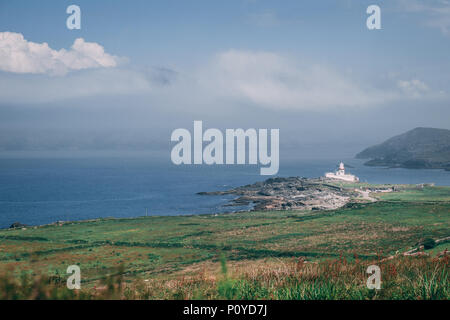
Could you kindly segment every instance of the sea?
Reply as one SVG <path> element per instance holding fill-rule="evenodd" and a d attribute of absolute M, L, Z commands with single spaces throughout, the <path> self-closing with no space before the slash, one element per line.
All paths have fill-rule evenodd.
<path fill-rule="evenodd" d="M 7 228 L 16 221 L 28 225 L 41 225 L 61 221 L 71 221 L 110 217 L 118 218 L 157 215 L 176 215 L 217 214 L 234 211 L 250 210 L 249 206 L 237 207 L 225 206 L 235 196 L 210 196 L 198 195 L 197 192 L 223 190 L 264 180 L 271 177 L 260 175 L 259 165 L 185 165 L 177 166 L 167 161 L 154 160 L 146 157 L 100 157 L 88 158 L 28 158 L 16 159 L 8 158 L 0 159 L 0 228 Z M 323 176 L 325 172 L 334 171 L 341 160 L 347 165 L 347 171 L 358 176 L 362 182 L 404 184 L 434 183 L 437 185 L 450 186 L 450 172 L 442 170 L 411 169 L 370 167 L 362 165 L 364 161 L 355 159 L 295 159 L 281 162 L 278 176 L 283 177 L 296 176 L 313 178 Z"/>

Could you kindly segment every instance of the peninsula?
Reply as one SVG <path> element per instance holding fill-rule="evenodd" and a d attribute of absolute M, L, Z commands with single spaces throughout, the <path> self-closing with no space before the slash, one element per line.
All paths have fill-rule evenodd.
<path fill-rule="evenodd" d="M 356 158 L 363 159 L 370 159 L 364 164 L 368 166 L 377 166 L 396 167 L 420 169 L 441 169 L 450 170 L 450 130 L 445 129 L 427 128 L 419 127 L 397 136 L 393 137 L 378 145 L 367 148 L 356 155 Z"/>
<path fill-rule="evenodd" d="M 232 206 L 238 206 L 253 205 L 252 211 L 288 210 L 331 210 L 341 208 L 350 202 L 367 201 L 374 201 L 375 200 L 367 195 L 371 192 L 391 192 L 399 190 L 400 185 L 372 185 L 361 183 L 353 183 L 349 181 L 325 177 L 316 178 L 292 177 L 283 177 L 271 178 L 264 181 L 223 191 L 201 192 L 197 194 L 202 195 L 234 195 L 238 196 L 227 205 Z"/>

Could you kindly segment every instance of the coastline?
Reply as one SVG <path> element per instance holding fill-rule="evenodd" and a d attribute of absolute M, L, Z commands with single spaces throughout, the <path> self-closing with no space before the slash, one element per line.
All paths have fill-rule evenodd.
<path fill-rule="evenodd" d="M 289 178 L 278 177 L 223 191 L 215 191 L 197 192 L 199 196 L 235 195 L 236 196 L 223 206 L 229 208 L 252 205 L 250 210 L 235 210 L 193 214 L 156 215 L 127 217 L 101 217 L 78 220 L 58 220 L 50 223 L 33 225 L 23 224 L 19 221 L 13 222 L 11 226 L 16 223 L 21 225 L 15 228 L 9 227 L 0 228 L 0 230 L 23 230 L 57 226 L 78 224 L 112 220 L 134 220 L 146 218 L 171 217 L 211 216 L 237 214 L 264 211 L 292 211 L 303 212 L 336 210 L 352 203 L 369 202 L 375 202 L 379 199 L 370 195 L 372 193 L 384 193 L 413 190 L 420 190 L 426 187 L 434 187 L 434 183 L 424 183 L 419 185 L 399 184 L 371 184 L 360 182 L 353 183 L 320 177 L 321 178 L 287 177 Z M 293 206 L 291 200 L 299 197 L 310 198 L 312 205 L 305 205 L 305 201 L 297 202 L 298 206 Z M 334 201 L 332 197 L 339 197 L 342 201 Z M 291 188 L 297 188 L 296 192 L 292 193 Z M 331 199 L 332 205 L 327 204 Z M 450 187 L 448 188 L 450 194 Z"/>
<path fill-rule="evenodd" d="M 380 200 L 375 202 L 365 200 L 332 210 L 300 210 L 256 211 L 228 214 L 213 214 L 170 216 L 143 216 L 135 218 L 105 218 L 66 222 L 22 229 L 1 229 L 0 236 L 2 249 L 0 253 L 0 270 L 7 270 L 13 266 L 18 276 L 24 270 L 32 270 L 33 276 L 45 275 L 64 283 L 67 266 L 75 264 L 80 266 L 83 276 L 82 291 L 96 296 L 101 294 L 100 289 L 110 274 L 120 274 L 133 291 L 144 284 L 152 288 L 152 299 L 164 298 L 173 300 L 182 291 L 185 298 L 193 297 L 197 287 L 186 286 L 186 283 L 195 283 L 214 293 L 204 298 L 211 299 L 221 299 L 220 282 L 223 277 L 220 273 L 221 256 L 226 262 L 230 271 L 229 277 L 236 283 L 246 280 L 249 272 L 257 278 L 249 278 L 254 286 L 266 286 L 265 277 L 288 266 L 292 269 L 292 273 L 282 273 L 291 277 L 300 276 L 299 270 L 322 266 L 340 265 L 364 271 L 367 265 L 378 264 L 383 268 L 391 268 L 393 264 L 398 272 L 398 278 L 385 279 L 386 289 L 383 297 L 390 298 L 398 296 L 405 297 L 409 287 L 405 287 L 399 292 L 395 291 L 400 280 L 408 279 L 404 285 L 421 285 L 415 280 L 428 269 L 432 270 L 443 261 L 442 255 L 448 247 L 448 240 L 450 229 L 450 187 L 426 187 L 406 189 L 398 192 L 370 194 Z M 342 289 L 336 298 L 356 294 L 368 300 L 368 292 L 361 292 L 359 282 L 355 285 L 354 271 L 346 281 L 333 284 Z M 280 292 L 264 291 L 268 294 L 250 296 L 254 299 L 284 299 Z M 329 279 L 326 272 L 319 268 L 318 274 L 323 275 L 322 282 L 310 285 L 327 286 L 332 279 L 343 281 L 342 275 Z M 426 270 L 418 274 L 411 275 L 407 266 L 417 262 L 417 267 L 427 265 Z M 295 290 L 290 281 L 280 283 L 280 290 Z M 426 250 L 414 251 L 422 242 L 428 245 Z M 308 278 L 301 278 L 299 284 L 308 285 Z M 269 278 L 275 281 L 279 276 L 275 274 Z M 14 279 L 13 275 L 6 275 L 7 279 Z M 443 291 L 447 284 L 442 281 Z M 418 261 L 415 253 L 421 254 Z M 391 286 L 387 281 L 393 281 Z"/>
<path fill-rule="evenodd" d="M 16 221 L 32 226 L 50 224 L 59 221 L 86 220 L 105 217 L 138 217 L 146 214 L 153 215 L 218 214 L 255 209 L 255 204 L 251 203 L 242 207 L 230 206 L 240 195 L 200 196 L 195 193 L 202 192 L 224 191 L 257 182 L 262 182 L 267 178 L 259 176 L 257 168 L 236 166 L 210 167 L 192 167 L 157 165 L 146 158 L 134 159 L 105 159 L 39 160 L 30 159 L 18 161 L 0 160 L 0 179 L 5 182 L 0 189 L 2 196 L 0 200 L 0 227 L 7 228 Z M 360 177 L 361 183 L 380 184 L 413 184 L 432 182 L 442 186 L 450 186 L 450 172 L 435 170 L 414 170 L 397 168 L 388 170 L 383 168 L 367 167 L 360 160 L 342 159 L 352 167 L 349 171 Z M 312 160 L 308 159 L 283 163 L 279 177 L 294 177 L 298 176 L 310 178 L 322 176 L 336 166 L 335 160 Z M 34 172 L 25 176 L 24 172 Z"/>

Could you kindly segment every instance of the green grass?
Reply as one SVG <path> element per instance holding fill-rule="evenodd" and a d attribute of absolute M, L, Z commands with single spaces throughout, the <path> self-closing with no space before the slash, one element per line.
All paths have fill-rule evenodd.
<path fill-rule="evenodd" d="M 337 210 L 305 212 L 293 211 L 258 212 L 212 215 L 144 217 L 132 219 L 102 219 L 86 222 L 69 222 L 60 226 L 53 225 L 12 230 L 0 230 L 0 274 L 11 273 L 18 279 L 22 273 L 34 277 L 41 275 L 66 278 L 65 269 L 70 265 L 77 264 L 82 268 L 83 287 L 89 289 L 108 278 L 121 265 L 124 269 L 124 279 L 131 282 L 144 280 L 161 282 L 179 279 L 180 275 L 188 274 L 193 267 L 217 265 L 221 254 L 232 267 L 241 263 L 251 265 L 265 259 L 275 259 L 280 262 L 300 258 L 321 263 L 333 259 L 360 260 L 369 262 L 407 250 L 426 238 L 438 239 L 450 236 L 450 188 L 428 187 L 422 190 L 410 190 L 380 195 L 381 201 L 374 203 L 356 203 Z M 251 297 L 280 298 L 319 298 L 326 294 L 331 298 L 355 298 L 360 297 L 369 298 L 371 294 L 350 285 L 351 295 L 343 295 L 343 283 L 317 281 L 305 284 L 287 282 L 275 289 L 270 283 L 260 283 L 257 276 L 252 280 L 239 276 L 223 287 L 214 285 L 214 293 L 203 287 L 179 295 L 191 297 L 204 295 L 211 298 L 223 297 L 230 290 L 236 292 L 238 298 Z M 166 288 L 160 287 L 160 295 L 152 294 L 154 298 L 175 298 L 176 294 L 165 296 Z M 432 249 L 433 255 L 448 248 L 448 243 L 443 243 Z M 391 291 L 391 299 L 402 293 Z M 414 296 L 409 292 L 402 297 L 409 298 Z"/>
<path fill-rule="evenodd" d="M 450 296 L 449 273 L 449 260 L 426 257 L 400 257 L 392 260 L 376 262 L 381 267 L 381 290 L 371 290 L 366 287 L 367 276 L 366 272 L 367 264 L 373 264 L 375 261 L 336 259 L 321 261 L 315 264 L 307 264 L 301 260 L 289 259 L 281 261 L 265 260 L 253 265 L 248 265 L 237 272 L 230 274 L 226 259 L 221 258 L 221 271 L 216 272 L 214 277 L 204 271 L 198 272 L 193 276 L 185 275 L 172 279 L 163 278 L 149 282 L 135 280 L 131 282 L 124 279 L 124 270 L 119 268 L 116 272 L 97 282 L 99 288 L 90 288 L 74 291 L 66 289 L 62 278 L 44 276 L 38 277 L 22 276 L 17 282 L 9 275 L 0 275 L 0 299 L 225 299 L 242 300 L 269 299 L 292 300 L 341 300 L 406 299 L 415 300 L 438 299 L 447 300 Z"/>
<path fill-rule="evenodd" d="M 379 197 L 384 200 L 399 201 L 450 201 L 450 193 L 448 187 L 426 187 L 422 189 L 411 189 L 400 192 L 396 192 L 390 193 L 379 194 Z"/>

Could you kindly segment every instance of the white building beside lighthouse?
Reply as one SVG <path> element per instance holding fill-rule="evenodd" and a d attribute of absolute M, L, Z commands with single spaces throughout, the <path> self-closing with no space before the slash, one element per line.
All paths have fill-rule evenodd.
<path fill-rule="evenodd" d="M 325 174 L 325 177 L 328 178 L 342 180 L 349 182 L 358 182 L 359 180 L 359 178 L 354 175 L 350 174 L 346 174 L 345 171 L 344 163 L 342 162 L 340 162 L 339 169 L 335 172 L 329 172 Z"/>

